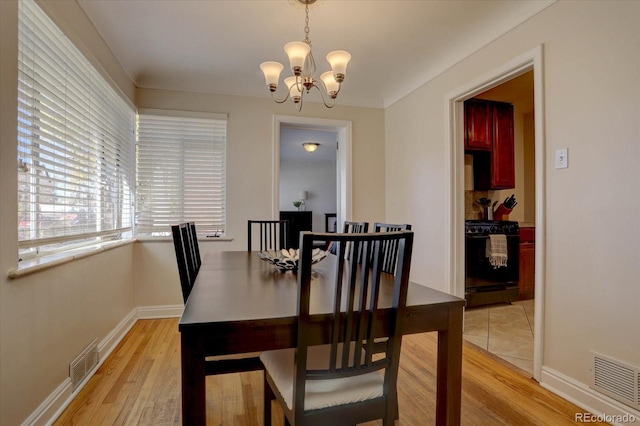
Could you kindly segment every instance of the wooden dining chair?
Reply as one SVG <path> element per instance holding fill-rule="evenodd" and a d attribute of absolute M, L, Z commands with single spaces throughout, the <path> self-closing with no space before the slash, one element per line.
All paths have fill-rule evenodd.
<path fill-rule="evenodd" d="M 178 225 L 172 225 L 171 227 L 179 274 L 181 287 L 183 298 L 183 302 L 186 304 L 197 275 L 199 268 L 195 269 L 189 267 L 189 262 L 195 266 L 196 262 L 190 258 L 194 252 L 190 246 L 195 241 L 195 237 L 189 242 L 190 232 L 195 236 L 195 226 L 193 223 L 182 223 Z M 252 352 L 254 353 L 237 354 L 221 356 L 210 356 L 205 359 L 205 371 L 206 375 L 212 375 L 241 372 L 249 371 L 262 370 L 263 366 L 259 358 L 260 352 Z M 196 249 L 198 261 L 200 264 L 200 257 L 196 242 Z"/>
<path fill-rule="evenodd" d="M 395 274 L 397 259 L 398 246 L 396 241 L 387 241 L 383 243 L 383 265 L 382 270 L 385 272 Z M 411 230 L 411 224 L 394 224 L 375 222 L 374 225 L 374 232 L 395 232 L 407 230 Z"/>
<path fill-rule="evenodd" d="M 368 222 L 358 222 L 346 221 L 344 222 L 343 231 L 345 233 L 364 233 L 368 232 L 368 226 L 369 226 Z"/>
<path fill-rule="evenodd" d="M 186 303 L 197 274 L 193 267 L 193 263 L 191 259 L 191 252 L 189 247 L 188 226 L 185 222 L 177 225 L 171 225 L 171 229 L 179 275 L 183 298 L 183 302 Z"/>
<path fill-rule="evenodd" d="M 403 322 L 406 315 L 406 302 L 414 234 L 410 231 L 393 233 L 341 234 L 328 235 L 303 232 L 300 263 L 298 271 L 297 348 L 263 352 L 260 358 L 265 366 L 264 425 L 271 425 L 271 404 L 275 398 L 283 410 L 288 425 L 352 425 L 381 418 L 385 426 L 391 426 L 397 416 L 397 381 Z M 334 309 L 330 314 L 331 326 L 322 334 L 330 343 L 318 345 L 318 322 L 310 308 L 313 283 L 312 262 L 313 241 L 337 242 L 336 266 L 335 277 Z M 382 271 L 383 243 L 387 241 L 398 241 L 398 273 L 393 278 L 393 289 L 381 286 Z M 361 247 L 366 254 L 361 265 L 344 258 L 348 244 L 353 253 Z M 375 337 L 386 337 L 388 341 L 385 353 L 375 355 L 371 348 Z M 393 293 L 391 306 L 378 306 L 381 291 Z"/>
<path fill-rule="evenodd" d="M 273 250 L 280 250 L 286 248 L 286 241 L 288 240 L 289 228 L 289 220 L 248 220 L 248 251 L 252 251 L 253 234 L 252 232 L 257 226 L 258 230 L 259 251 Z"/>
<path fill-rule="evenodd" d="M 368 233 L 368 226 L 369 226 L 368 222 L 359 222 L 345 221 L 343 227 L 343 233 Z M 361 249 L 357 252 L 357 257 L 359 264 L 362 259 L 362 251 Z M 349 247 L 347 245 L 346 249 L 346 253 L 347 259 L 349 259 L 350 253 Z"/>
<path fill-rule="evenodd" d="M 196 229 L 195 222 L 188 222 L 190 233 L 190 244 L 193 255 L 194 264 L 197 270 L 199 270 L 201 265 L 201 259 Z"/>

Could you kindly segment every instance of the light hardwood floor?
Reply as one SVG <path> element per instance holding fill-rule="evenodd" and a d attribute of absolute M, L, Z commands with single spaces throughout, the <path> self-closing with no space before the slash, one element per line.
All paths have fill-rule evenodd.
<path fill-rule="evenodd" d="M 177 319 L 139 320 L 116 349 L 55 423 L 57 425 L 181 425 L 180 377 L 180 345 Z M 462 425 L 554 425 L 574 424 L 574 415 L 585 411 L 539 386 L 536 382 L 518 373 L 487 352 L 465 343 L 463 351 Z M 433 410 L 435 404 L 435 364 L 437 337 L 435 333 L 404 336 L 398 383 L 400 417 L 396 425 L 422 426 L 436 423 Z M 252 372 L 207 377 L 207 425 L 262 426 L 262 372 Z M 283 424 L 282 413 L 274 406 L 274 424 Z M 368 422 L 367 426 L 381 425 L 381 422 Z"/>

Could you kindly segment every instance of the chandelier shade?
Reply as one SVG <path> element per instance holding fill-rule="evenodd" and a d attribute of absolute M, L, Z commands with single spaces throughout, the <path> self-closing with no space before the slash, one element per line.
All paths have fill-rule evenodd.
<path fill-rule="evenodd" d="M 312 46 L 309 36 L 309 4 L 313 4 L 317 0 L 296 0 L 300 3 L 305 5 L 305 41 L 296 41 L 288 43 L 284 46 L 284 51 L 288 55 L 290 67 L 293 76 L 285 78 L 284 82 L 288 89 L 285 97 L 281 100 L 275 99 L 275 93 L 278 87 L 279 78 L 284 67 L 281 63 L 272 61 L 263 62 L 260 67 L 264 74 L 266 84 L 274 101 L 278 103 L 283 103 L 290 98 L 297 105 L 298 111 L 301 111 L 304 95 L 310 92 L 313 87 L 319 90 L 324 105 L 328 108 L 334 108 L 335 100 L 340 90 L 346 74 L 347 65 L 351 58 L 350 54 L 343 50 L 332 51 L 326 57 L 332 71 L 323 72 L 318 80 L 316 76 L 316 66 L 312 51 Z M 325 98 L 325 92 L 330 100 L 329 104 Z"/>
<path fill-rule="evenodd" d="M 260 67 L 264 74 L 267 86 L 272 87 L 277 87 L 280 75 L 284 67 L 283 65 L 277 62 L 270 61 L 268 62 L 263 62 Z"/>
<path fill-rule="evenodd" d="M 320 78 L 324 84 L 328 95 L 333 98 L 335 98 L 340 87 L 340 84 L 336 80 L 334 76 L 333 71 L 327 71 L 320 76 Z"/>
<path fill-rule="evenodd" d="M 284 82 L 287 86 L 289 90 L 289 95 L 294 103 L 299 103 L 301 99 L 302 92 L 301 87 L 297 82 L 297 78 L 295 76 L 291 76 L 284 79 Z"/>
<path fill-rule="evenodd" d="M 288 43 L 284 46 L 284 50 L 287 54 L 289 58 L 290 67 L 294 75 L 299 75 L 303 68 L 305 60 L 311 49 L 309 45 L 303 42 L 296 41 Z"/>
<path fill-rule="evenodd" d="M 341 50 L 337 50 L 329 53 L 326 57 L 327 60 L 331 66 L 334 75 L 337 82 L 341 83 L 344 79 L 346 72 L 347 65 L 351 58 L 351 56 L 348 52 Z"/>

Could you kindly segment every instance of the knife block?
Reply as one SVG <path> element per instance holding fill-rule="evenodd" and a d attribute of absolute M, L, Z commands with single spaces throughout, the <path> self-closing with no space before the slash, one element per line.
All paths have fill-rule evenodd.
<path fill-rule="evenodd" d="M 509 215 L 512 210 L 505 207 L 504 204 L 500 204 L 498 207 L 494 212 L 494 220 L 499 220 L 504 221 L 509 220 Z"/>

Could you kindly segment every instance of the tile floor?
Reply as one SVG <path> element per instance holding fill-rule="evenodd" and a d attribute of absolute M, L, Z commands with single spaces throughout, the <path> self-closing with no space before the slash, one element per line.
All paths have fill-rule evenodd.
<path fill-rule="evenodd" d="M 534 318 L 534 300 L 516 301 L 511 304 L 500 304 L 474 307 L 466 309 L 464 320 L 464 339 L 516 366 L 532 375 L 533 371 L 533 340 Z"/>

